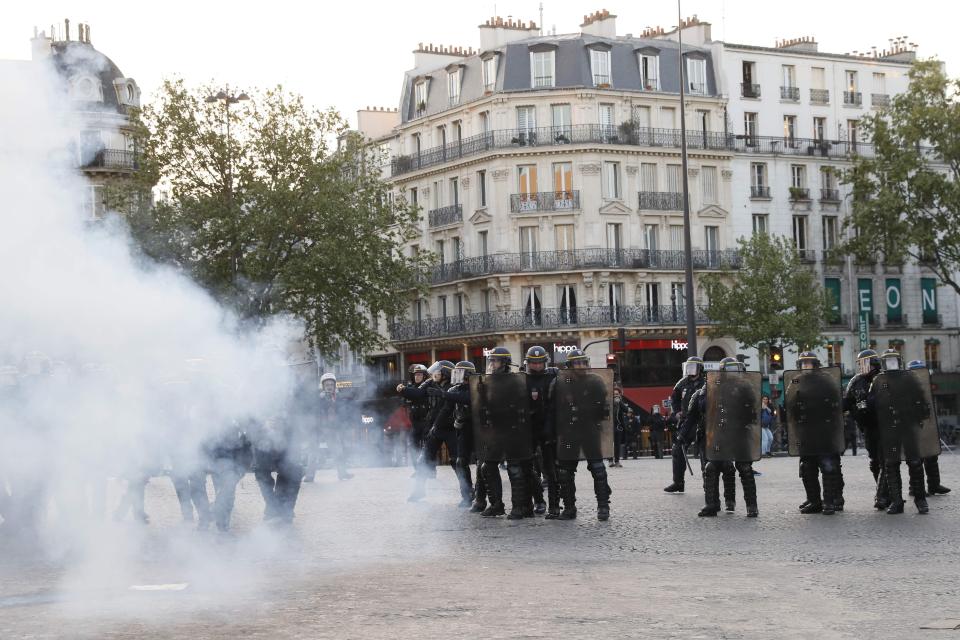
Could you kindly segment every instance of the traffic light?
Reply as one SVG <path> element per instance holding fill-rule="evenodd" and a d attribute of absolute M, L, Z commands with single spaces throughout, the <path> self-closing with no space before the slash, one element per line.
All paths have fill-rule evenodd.
<path fill-rule="evenodd" d="M 615 349 L 619 351 L 625 351 L 627 346 L 627 341 L 626 337 L 625 328 L 617 328 L 617 337 L 616 342 Z"/>
<path fill-rule="evenodd" d="M 783 348 L 779 346 L 771 346 L 770 348 L 769 371 L 776 371 L 783 370 Z"/>

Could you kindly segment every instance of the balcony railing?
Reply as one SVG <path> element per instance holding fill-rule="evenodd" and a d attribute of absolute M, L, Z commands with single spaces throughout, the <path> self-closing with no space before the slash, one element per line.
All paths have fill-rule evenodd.
<path fill-rule="evenodd" d="M 799 101 L 800 97 L 800 91 L 799 87 L 793 86 L 781 86 L 780 89 L 781 99 L 786 100 L 795 101 Z"/>
<path fill-rule="evenodd" d="M 519 213 L 545 211 L 571 211 L 580 209 L 580 193 L 577 189 L 572 191 L 528 193 L 524 194 L 510 194 L 511 213 Z"/>
<path fill-rule="evenodd" d="M 790 187 L 789 192 L 789 199 L 793 201 L 806 201 L 810 200 L 810 191 L 808 188 Z"/>
<path fill-rule="evenodd" d="M 844 105 L 848 105 L 859 106 L 862 104 L 862 92 L 847 91 L 843 91 L 843 101 Z"/>
<path fill-rule="evenodd" d="M 606 85 L 610 85 L 610 76 L 603 74 L 593 74 L 593 81 L 595 86 Z"/>
<path fill-rule="evenodd" d="M 797 251 L 799 258 L 801 262 L 807 264 L 811 264 L 815 263 L 817 258 L 816 251 L 812 249 L 804 249 L 798 248 Z"/>
<path fill-rule="evenodd" d="M 828 189 L 822 188 L 820 191 L 820 200 L 823 202 L 840 202 L 840 194 L 838 189 Z"/>
<path fill-rule="evenodd" d="M 761 88 L 759 84 L 741 83 L 742 97 L 751 98 L 759 98 L 761 94 Z"/>
<path fill-rule="evenodd" d="M 829 104 L 829 99 L 830 91 L 826 89 L 810 89 L 810 102 L 813 104 Z"/>
<path fill-rule="evenodd" d="M 138 159 L 136 153 L 132 151 L 109 149 L 100 149 L 92 159 L 82 165 L 81 169 L 107 169 L 133 171 L 138 169 Z"/>
<path fill-rule="evenodd" d="M 554 87 L 554 76 L 539 76 L 534 77 L 533 88 Z"/>
<path fill-rule="evenodd" d="M 424 277 L 429 284 L 441 284 L 458 280 L 494 275 L 533 272 L 575 271 L 593 269 L 637 269 L 671 271 L 682 271 L 685 267 L 684 252 L 679 250 L 633 249 L 614 249 L 593 248 L 567 250 L 496 254 L 461 259 L 453 262 L 436 265 Z M 736 269 L 740 267 L 740 256 L 736 250 L 709 251 L 705 250 L 692 250 L 693 268 L 703 270 Z"/>
<path fill-rule="evenodd" d="M 871 94 L 871 103 L 873 107 L 878 107 L 885 108 L 890 106 L 890 96 L 887 94 Z"/>
<path fill-rule="evenodd" d="M 770 187 L 764 186 L 750 186 L 750 197 L 756 199 L 771 199 L 771 194 Z"/>
<path fill-rule="evenodd" d="M 640 209 L 671 211 L 683 211 L 683 194 L 674 192 L 652 192 L 640 191 L 638 195 Z"/>
<path fill-rule="evenodd" d="M 684 305 L 659 305 L 655 306 L 587 306 L 571 308 L 542 308 L 535 310 L 494 311 L 417 321 L 395 323 L 390 326 L 391 341 L 400 342 L 440 337 L 503 332 L 532 331 L 555 329 L 624 326 L 681 326 L 686 322 Z M 698 325 L 711 323 L 706 309 L 698 307 L 695 314 Z"/>
<path fill-rule="evenodd" d="M 681 133 L 679 129 L 669 129 L 590 124 L 553 127 L 495 130 L 458 140 L 411 155 L 395 157 L 392 161 L 392 175 L 396 176 L 496 150 L 551 147 L 574 144 L 603 144 L 680 149 L 681 145 Z M 872 144 L 860 141 L 832 140 L 770 136 L 725 134 L 721 132 L 687 131 L 687 144 L 690 149 L 705 149 L 735 153 L 776 154 L 800 156 L 814 156 L 843 159 L 855 155 L 873 158 L 874 150 Z M 935 157 L 930 148 L 925 147 L 920 150 L 931 159 Z"/>
<path fill-rule="evenodd" d="M 457 204 L 436 209 L 429 211 L 428 217 L 429 227 L 432 228 L 454 224 L 462 222 L 462 204 Z"/>

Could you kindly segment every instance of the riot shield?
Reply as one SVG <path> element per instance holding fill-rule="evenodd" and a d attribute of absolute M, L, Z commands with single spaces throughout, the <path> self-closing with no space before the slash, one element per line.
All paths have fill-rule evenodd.
<path fill-rule="evenodd" d="M 529 401 L 526 384 L 526 375 L 519 373 L 498 374 L 470 376 L 471 409 L 474 434 L 474 443 L 477 459 L 483 461 L 521 460 L 533 457 L 533 444 L 529 413 Z"/>
<path fill-rule="evenodd" d="M 559 371 L 554 388 L 555 425 L 557 440 L 557 459 L 562 461 L 593 460 L 613 457 L 614 451 L 612 397 L 614 372 L 610 369 L 568 369 Z"/>
<path fill-rule="evenodd" d="M 844 427 L 841 399 L 841 370 L 837 367 L 795 371 L 788 371 L 784 374 L 785 402 L 789 455 L 794 456 L 835 455 L 842 454 L 845 448 Z"/>
<path fill-rule="evenodd" d="M 895 371 L 884 371 L 874 379 L 872 386 L 883 455 L 887 457 L 898 456 L 904 459 L 917 459 L 940 455 L 940 445 L 929 377 L 927 370 Z"/>
<path fill-rule="evenodd" d="M 706 400 L 706 433 L 705 454 L 708 461 L 755 461 L 761 459 L 761 376 L 759 372 L 708 371 L 705 384 Z"/>

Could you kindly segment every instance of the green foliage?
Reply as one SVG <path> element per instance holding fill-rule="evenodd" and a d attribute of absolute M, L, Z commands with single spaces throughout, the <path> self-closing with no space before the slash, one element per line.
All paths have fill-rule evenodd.
<path fill-rule="evenodd" d="M 742 264 L 739 270 L 722 274 L 709 274 L 703 278 L 709 300 L 709 317 L 719 323 L 710 329 L 712 337 L 733 336 L 743 347 L 757 347 L 762 343 L 803 348 L 812 348 L 824 342 L 820 329 L 829 309 L 827 298 L 812 269 L 804 266 L 791 242 L 784 238 L 761 233 L 739 241 Z"/>
<path fill-rule="evenodd" d="M 369 147 L 346 132 L 346 124 L 335 111 L 317 111 L 306 106 L 301 98 L 277 88 L 252 95 L 250 100 L 229 105 L 204 99 L 217 91 L 214 87 L 186 88 L 181 81 L 167 81 L 156 104 L 146 107 L 138 119 L 137 144 L 141 158 L 137 189 L 148 189 L 157 184 L 162 195 L 153 206 L 132 210 L 130 224 L 144 252 L 158 260 L 179 266 L 247 322 L 259 323 L 273 315 L 293 315 L 305 323 L 307 338 L 322 354 L 336 353 L 343 342 L 360 351 L 383 344 L 370 317 L 401 315 L 408 303 L 410 290 L 419 287 L 418 273 L 430 256 L 405 257 L 400 248 L 414 233 L 420 212 L 401 198 L 394 200 L 380 176 L 380 161 Z"/>
<path fill-rule="evenodd" d="M 860 127 L 875 145 L 874 157 L 856 157 L 852 168 L 844 174 L 843 181 L 852 187 L 852 213 L 844 225 L 858 233 L 843 245 L 843 250 L 862 261 L 871 262 L 882 256 L 887 263 L 901 264 L 908 258 L 924 262 L 945 282 L 960 292 L 955 276 L 960 266 L 960 112 L 960 82 L 948 79 L 938 61 L 930 60 L 916 63 L 909 72 L 909 90 L 894 97 L 890 108 L 864 118 Z"/>

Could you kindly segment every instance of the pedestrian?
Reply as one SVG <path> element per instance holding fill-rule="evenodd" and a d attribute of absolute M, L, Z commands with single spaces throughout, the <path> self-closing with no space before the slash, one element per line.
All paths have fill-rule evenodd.
<path fill-rule="evenodd" d="M 648 424 L 651 446 L 655 459 L 663 459 L 662 447 L 664 438 L 665 424 L 664 420 L 660 413 L 660 409 L 659 405 L 653 405 L 651 409 L 651 413 L 648 419 Z"/>
<path fill-rule="evenodd" d="M 771 455 L 773 440 L 773 430 L 775 422 L 775 417 L 771 407 L 769 396 L 762 396 L 761 419 L 762 434 L 761 451 L 762 455 L 768 457 Z"/>
<path fill-rule="evenodd" d="M 627 407 L 622 401 L 622 389 L 618 387 L 614 387 L 613 391 L 614 409 L 614 444 L 613 457 L 610 467 L 622 467 L 620 460 L 626 437 L 626 431 L 628 427 L 628 420 Z"/>

